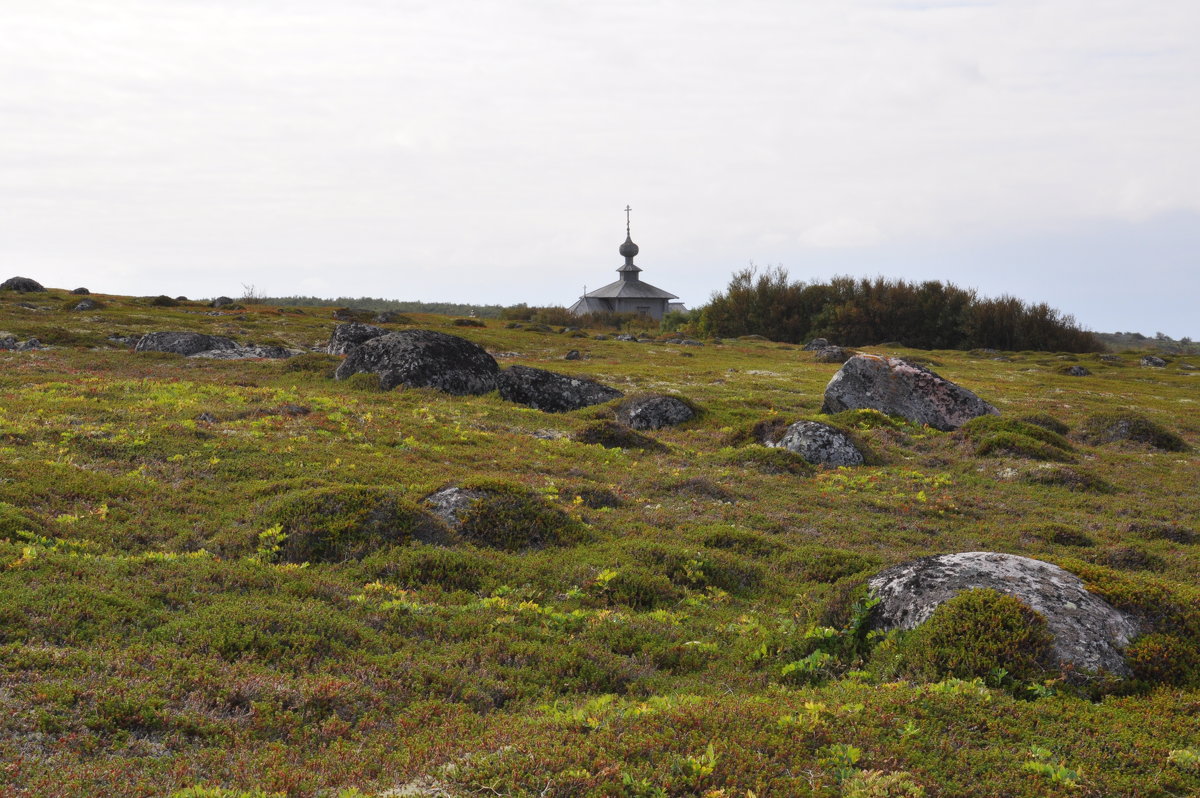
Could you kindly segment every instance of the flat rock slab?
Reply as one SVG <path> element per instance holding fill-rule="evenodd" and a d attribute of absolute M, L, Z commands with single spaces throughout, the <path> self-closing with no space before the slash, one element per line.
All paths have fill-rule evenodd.
<path fill-rule="evenodd" d="M 848 435 L 839 429 L 823 423 L 811 421 L 801 421 L 790 425 L 778 442 L 766 444 L 774 447 L 787 449 L 799 455 L 808 462 L 817 465 L 840 466 L 856 466 L 864 464 L 864 457 Z"/>
<path fill-rule="evenodd" d="M 413 388 L 430 387 L 455 395 L 482 394 L 495 390 L 499 368 L 495 360 L 481 347 L 463 338 L 436 331 L 415 329 L 394 332 L 374 338 L 351 350 L 334 374 L 336 379 L 345 379 L 356 373 L 375 373 L 379 375 L 381 388 L 388 391 L 400 385 Z"/>
<path fill-rule="evenodd" d="M 229 338 L 190 332 L 153 332 L 142 337 L 135 347 L 135 351 L 157 351 L 188 355 L 217 350 L 233 350 L 238 348 L 237 344 Z"/>
<path fill-rule="evenodd" d="M 386 335 L 388 331 L 382 328 L 367 324 L 353 322 L 334 326 L 327 348 L 329 354 L 342 355 L 370 340 Z"/>
<path fill-rule="evenodd" d="M 925 424 L 943 431 L 953 430 L 975 417 L 988 414 L 998 414 L 998 410 L 968 390 L 923 367 L 899 359 L 860 354 L 849 359 L 830 381 L 825 389 L 823 413 L 831 414 L 853 409 L 874 409 L 890 415 L 898 415 L 916 423 Z"/>
<path fill-rule="evenodd" d="M 497 384 L 501 398 L 547 412 L 565 412 L 609 401 L 624 396 L 622 392 L 586 378 L 569 376 L 546 370 L 523 366 L 513 366 L 500 373 Z"/>
<path fill-rule="evenodd" d="M 1053 638 L 1052 653 L 1059 664 L 1091 672 L 1102 670 L 1125 677 L 1129 673 L 1121 651 L 1140 631 L 1137 621 L 1086 590 L 1080 578 L 1055 565 L 1025 557 L 994 552 L 966 552 L 922 558 L 884 570 L 868 581 L 869 588 L 882 602 L 875 610 L 875 623 L 882 628 L 912 629 L 927 620 L 939 605 L 968 589 L 989 588 L 1015 597 L 1044 616 Z"/>
<path fill-rule="evenodd" d="M 674 426 L 692 420 L 696 414 L 688 404 L 676 397 L 661 395 L 652 395 L 631 398 L 622 403 L 617 410 L 617 420 L 635 430 L 654 430 L 669 426 Z"/>

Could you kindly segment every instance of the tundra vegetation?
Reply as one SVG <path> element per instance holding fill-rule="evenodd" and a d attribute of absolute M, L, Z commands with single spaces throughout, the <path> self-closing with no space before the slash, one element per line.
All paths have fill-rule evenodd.
<path fill-rule="evenodd" d="M 74 311 L 78 298 L 57 289 L 35 295 L 0 292 L 0 336 L 51 347 L 0 353 L 0 795 L 196 796 L 552 795 L 557 796 L 1179 796 L 1200 794 L 1200 469 L 1197 379 L 1182 358 L 1148 369 L 1136 357 L 1025 351 L 917 351 L 887 344 L 862 349 L 931 364 L 1002 411 L 947 433 L 864 409 L 821 416 L 823 388 L 840 366 L 763 337 L 681 346 L 665 335 L 643 344 L 513 328 L 497 318 L 457 327 L 449 317 L 413 314 L 385 327 L 444 330 L 481 344 L 501 361 L 589 377 L 626 393 L 678 394 L 701 412 L 687 424 L 633 433 L 617 423 L 619 400 L 553 415 L 487 395 L 454 397 L 428 389 L 382 391 L 372 374 L 332 380 L 339 358 L 314 352 L 282 360 L 213 360 L 131 349 L 149 331 L 194 331 L 260 345 L 315 351 L 334 327 L 330 309 L 247 304 L 233 311 L 193 301 L 94 295 L 95 310 Z M 1047 663 L 1045 623 L 1019 602 L 986 590 L 961 595 L 911 633 L 874 630 L 865 579 L 885 567 L 925 555 L 980 550 L 1014 553 L 1059 564 L 1144 626 L 1126 652 L 1131 678 L 1060 672 Z M 803 418 L 838 426 L 867 454 L 864 466 L 821 469 L 761 440 Z M 425 499 L 451 486 L 485 496 L 449 525 Z M 1088 366 L 1090 377 L 1060 374 L 1065 357 Z"/>

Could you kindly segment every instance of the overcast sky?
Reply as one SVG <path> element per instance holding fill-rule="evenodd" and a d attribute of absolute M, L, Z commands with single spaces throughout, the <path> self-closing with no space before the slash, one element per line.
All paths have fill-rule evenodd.
<path fill-rule="evenodd" d="M 28 275 L 50 286 L 129 294 L 239 295 L 246 284 L 268 294 L 358 295 L 483 303 L 570 304 L 583 291 L 615 280 L 628 202 L 644 278 L 696 306 L 748 264 L 783 265 L 795 279 L 822 280 L 836 274 L 934 279 L 1053 305 L 1091 329 L 1200 336 L 1200 4 L 1193 0 L 828 0 L 476 0 L 0 0 L 0 277 Z"/>

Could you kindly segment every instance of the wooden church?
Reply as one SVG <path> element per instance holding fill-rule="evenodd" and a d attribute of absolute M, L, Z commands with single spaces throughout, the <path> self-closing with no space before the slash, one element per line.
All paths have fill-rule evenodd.
<path fill-rule="evenodd" d="M 677 296 L 640 280 L 639 274 L 642 270 L 634 264 L 633 259 L 639 252 L 639 247 L 631 239 L 629 223 L 629 213 L 632 209 L 627 206 L 627 236 L 618 253 L 626 260 L 617 270 L 619 277 L 617 281 L 584 294 L 568 310 L 576 316 L 598 312 L 634 313 L 645 315 L 660 321 L 667 312 L 686 309 L 682 303 L 672 302 Z"/>

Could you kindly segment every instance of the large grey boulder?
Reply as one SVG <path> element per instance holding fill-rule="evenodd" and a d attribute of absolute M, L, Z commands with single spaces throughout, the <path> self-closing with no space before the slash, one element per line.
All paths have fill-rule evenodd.
<path fill-rule="evenodd" d="M 869 588 L 882 601 L 874 610 L 873 621 L 880 628 L 912 629 L 928 619 L 938 606 L 963 591 L 985 587 L 1015 597 L 1044 616 L 1053 639 L 1052 656 L 1059 665 L 1092 672 L 1102 670 L 1125 677 L 1129 673 L 1121 651 L 1141 630 L 1137 620 L 1086 590 L 1081 578 L 1055 565 L 1025 557 L 991 552 L 963 552 L 922 558 L 884 570 L 868 581 Z"/>
<path fill-rule="evenodd" d="M 1163 358 L 1153 355 L 1143 355 L 1140 360 L 1140 365 L 1147 367 L 1161 368 L 1166 366 L 1167 362 Z"/>
<path fill-rule="evenodd" d="M 16 276 L 9 279 L 0 284 L 0 290 L 16 291 L 22 293 L 34 293 L 45 292 L 46 290 L 41 284 L 30 278 Z"/>
<path fill-rule="evenodd" d="M 351 351 L 335 372 L 335 378 L 340 380 L 362 372 L 377 373 L 380 378 L 380 388 L 390 390 L 401 385 L 408 387 L 431 387 L 454 395 L 481 394 L 495 390 L 499 368 L 495 360 L 481 347 L 463 338 L 436 331 L 415 329 L 393 332 L 369 340 Z"/>
<path fill-rule="evenodd" d="M 238 348 L 236 343 L 229 338 L 190 332 L 153 332 L 141 337 L 135 348 L 135 352 L 155 351 L 189 355 L 215 350 L 232 350 Z"/>
<path fill-rule="evenodd" d="M 807 462 L 818 465 L 841 466 L 855 466 L 864 464 L 864 457 L 847 434 L 833 426 L 813 421 L 800 421 L 790 425 L 778 442 L 767 442 L 768 446 L 787 449 L 799 455 Z"/>
<path fill-rule="evenodd" d="M 653 430 L 684 423 L 693 419 L 696 413 L 689 405 L 677 397 L 661 395 L 649 395 L 630 398 L 621 404 L 616 410 L 617 419 L 623 424 L 637 430 Z"/>
<path fill-rule="evenodd" d="M 829 382 L 825 390 L 823 412 L 830 414 L 852 409 L 874 409 L 890 415 L 898 415 L 916 423 L 925 424 L 943 431 L 955 429 L 973 418 L 988 414 L 998 414 L 998 410 L 968 390 L 923 367 L 899 359 L 859 354 L 848 360 Z"/>
<path fill-rule="evenodd" d="M 513 366 L 500 373 L 497 384 L 501 398 L 547 412 L 565 412 L 605 402 L 623 396 L 622 392 L 586 378 L 569 376 L 546 370 L 523 366 Z"/>
<path fill-rule="evenodd" d="M 336 325 L 332 332 L 327 349 L 329 354 L 339 355 L 346 354 L 352 349 L 370 340 L 388 334 L 387 330 L 376 326 L 354 322 Z"/>

